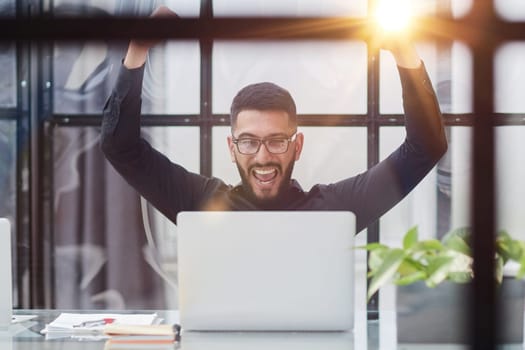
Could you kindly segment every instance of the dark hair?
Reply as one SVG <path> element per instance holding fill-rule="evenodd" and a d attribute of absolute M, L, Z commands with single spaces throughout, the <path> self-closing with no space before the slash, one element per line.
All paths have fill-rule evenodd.
<path fill-rule="evenodd" d="M 263 111 L 271 110 L 286 111 L 289 117 L 289 123 L 293 125 L 297 125 L 296 105 L 290 93 L 283 88 L 273 83 L 267 82 L 260 83 L 252 84 L 241 89 L 233 99 L 230 112 L 230 120 L 232 128 L 233 128 L 237 120 L 237 116 L 241 111 L 250 109 Z"/>

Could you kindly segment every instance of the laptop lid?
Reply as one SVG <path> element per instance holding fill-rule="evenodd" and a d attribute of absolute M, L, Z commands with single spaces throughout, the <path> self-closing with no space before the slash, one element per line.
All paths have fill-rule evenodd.
<path fill-rule="evenodd" d="M 4 328 L 10 327 L 12 315 L 12 281 L 11 258 L 11 233 L 10 224 L 8 220 L 4 218 L 0 218 L 0 281 L 1 285 L 0 292 L 0 328 Z"/>
<path fill-rule="evenodd" d="M 248 212 L 183 212 L 178 215 L 178 247 L 179 301 L 181 324 L 184 330 L 228 330 L 327 331 L 348 330 L 353 328 L 354 287 L 353 242 L 355 231 L 355 216 L 349 212 L 252 211 Z"/>

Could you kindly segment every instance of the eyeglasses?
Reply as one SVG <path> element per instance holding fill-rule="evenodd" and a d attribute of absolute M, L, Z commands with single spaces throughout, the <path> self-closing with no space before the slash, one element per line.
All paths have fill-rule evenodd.
<path fill-rule="evenodd" d="M 287 138 L 285 137 L 275 137 L 263 139 L 258 138 L 242 137 L 237 139 L 233 138 L 232 142 L 236 145 L 238 150 L 241 154 L 248 155 L 252 155 L 258 153 L 262 144 L 264 144 L 269 153 L 276 154 L 282 154 L 287 152 L 291 142 L 295 141 L 296 133 Z"/>

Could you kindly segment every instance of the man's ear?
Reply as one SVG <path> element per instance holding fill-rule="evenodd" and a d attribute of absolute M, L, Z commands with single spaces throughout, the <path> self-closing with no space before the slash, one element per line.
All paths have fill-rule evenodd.
<path fill-rule="evenodd" d="M 234 144 L 231 136 L 228 136 L 227 139 L 227 141 L 229 149 L 232 162 L 236 163 L 235 152 L 235 144 Z"/>
<path fill-rule="evenodd" d="M 298 132 L 296 136 L 295 145 L 295 161 L 299 160 L 303 148 L 304 140 L 304 134 L 300 132 Z"/>

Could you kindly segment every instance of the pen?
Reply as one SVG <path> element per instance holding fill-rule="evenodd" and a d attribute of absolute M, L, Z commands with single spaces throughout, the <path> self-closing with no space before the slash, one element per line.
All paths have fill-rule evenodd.
<path fill-rule="evenodd" d="M 103 318 L 105 319 L 93 320 L 85 321 L 81 323 L 74 325 L 72 326 L 76 328 L 79 327 L 89 327 L 102 326 L 104 325 L 113 323 L 115 319 L 111 318 Z"/>
<path fill-rule="evenodd" d="M 181 326 L 178 324 L 174 324 L 173 327 L 175 334 L 175 340 L 176 342 L 180 342 L 181 338 Z"/>

